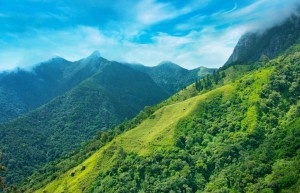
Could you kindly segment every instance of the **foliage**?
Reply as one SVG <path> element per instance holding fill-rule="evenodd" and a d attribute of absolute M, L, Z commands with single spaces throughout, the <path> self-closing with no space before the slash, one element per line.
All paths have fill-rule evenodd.
<path fill-rule="evenodd" d="M 204 77 L 209 74 L 212 74 L 216 69 L 211 68 L 201 67 L 191 70 L 188 70 L 181 67 L 176 64 L 169 62 L 164 62 L 156 66 L 152 67 L 148 67 L 140 65 L 132 65 L 130 66 L 134 68 L 144 72 L 148 74 L 154 81 L 156 83 L 162 88 L 168 92 L 171 95 L 179 91 L 194 82 L 195 79 L 200 79 Z"/>
<path fill-rule="evenodd" d="M 0 175 L 0 192 L 4 187 L 5 189 L 5 184 L 4 180 Z M 5 171 L 5 167 L 1 164 L 1 162 L 0 163 L 0 172 L 4 172 Z M 2 157 L 0 153 L 0 161 L 1 161 Z"/>
<path fill-rule="evenodd" d="M 90 78 L 82 82 L 64 95 L 57 97 L 47 104 L 26 115 L 20 117 L 10 122 L 0 125 L 0 150 L 4 156 L 4 163 L 9 171 L 5 175 L 7 183 L 18 182 L 32 174 L 37 168 L 41 168 L 43 164 L 53 160 L 74 150 L 80 146 L 80 144 L 91 139 L 95 135 L 97 131 L 111 129 L 126 118 L 130 119 L 146 106 L 155 104 L 167 97 L 167 94 L 152 81 L 150 77 L 143 73 L 117 63 L 113 63 L 104 67 L 101 71 Z"/>
<path fill-rule="evenodd" d="M 231 84 L 217 88 L 220 84 L 224 84 L 226 77 L 220 78 L 219 83 L 213 82 L 209 92 L 204 90 L 197 96 L 182 101 L 180 96 L 188 96 L 194 92 L 195 86 L 189 87 L 177 96 L 164 102 L 161 108 L 159 104 L 155 110 L 150 112 L 148 118 L 132 129 L 128 130 L 124 129 L 109 143 L 98 150 L 89 158 L 77 166 L 61 175 L 59 179 L 53 181 L 38 191 L 47 190 L 58 191 L 64 181 L 68 183 L 68 187 L 73 191 L 81 189 L 87 192 L 224 192 L 299 192 L 300 183 L 300 170 L 299 165 L 300 149 L 300 134 L 299 130 L 300 120 L 299 86 L 300 68 L 300 56 L 298 52 L 280 57 L 268 63 L 234 79 Z M 174 111 L 166 110 L 171 107 L 181 114 L 179 107 L 186 109 L 185 105 L 189 105 L 189 110 L 185 115 L 174 118 Z M 87 166 L 85 172 L 76 172 L 74 176 L 70 177 L 71 171 L 78 171 L 81 165 Z M 175 124 L 161 127 L 161 123 L 166 123 L 167 116 L 171 121 L 176 120 Z M 147 139 L 143 137 L 145 131 L 149 131 Z M 142 144 L 137 146 L 140 137 Z M 152 141 L 144 144 L 143 140 Z M 185 95 L 183 92 L 191 93 Z M 208 78 L 213 78 L 214 74 Z M 168 135 L 164 132 L 168 130 Z"/>

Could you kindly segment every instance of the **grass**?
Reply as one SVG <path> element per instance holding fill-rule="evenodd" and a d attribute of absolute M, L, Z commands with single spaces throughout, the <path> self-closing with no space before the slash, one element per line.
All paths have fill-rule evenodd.
<path fill-rule="evenodd" d="M 202 102 L 218 93 L 230 94 L 233 87 L 229 85 L 227 85 L 214 90 L 202 95 L 196 96 L 184 101 L 165 106 L 159 109 L 151 116 L 135 128 L 120 135 L 108 144 L 100 149 L 85 161 L 76 167 L 70 170 L 50 183 L 45 187 L 35 192 L 48 192 L 54 193 L 69 192 L 81 192 L 93 182 L 99 174 L 103 173 L 113 166 L 114 162 L 114 158 L 118 153 L 118 148 L 122 147 L 126 153 L 134 152 L 142 156 L 146 156 L 161 148 L 167 148 L 173 145 L 174 129 L 179 121 L 193 112 Z M 83 171 L 82 169 L 84 165 L 85 169 Z"/>
<path fill-rule="evenodd" d="M 269 83 L 269 78 L 274 69 L 275 68 L 267 68 L 254 72 L 256 73 L 249 73 L 244 75 L 242 79 L 239 79 L 244 82 L 240 83 L 241 84 L 247 84 L 248 79 L 249 80 L 253 80 L 255 81 L 250 83 L 252 84 L 248 86 L 246 86 L 246 89 L 242 90 L 244 96 L 248 99 L 244 101 L 246 102 L 250 102 L 251 103 L 251 107 L 249 107 L 246 113 L 246 117 L 242 120 L 242 125 L 250 130 L 254 129 L 256 125 L 258 113 L 257 112 L 257 108 L 255 104 L 259 99 L 259 93 L 262 89 L 263 85 Z M 238 85 L 237 85 L 237 87 L 243 87 Z"/>
<path fill-rule="evenodd" d="M 90 186 L 100 174 L 105 172 L 115 164 L 115 158 L 118 154 L 118 149 L 122 148 L 127 153 L 135 152 L 140 156 L 146 156 L 150 155 L 158 149 L 170 147 L 174 145 L 174 130 L 179 121 L 187 116 L 191 115 L 199 106 L 217 95 L 222 94 L 223 96 L 223 101 L 229 99 L 234 92 L 235 89 L 237 89 L 244 84 L 251 84 L 251 86 L 246 86 L 244 90 L 239 90 L 249 99 L 253 105 L 247 112 L 246 117 L 243 121 L 243 125 L 247 125 L 251 128 L 255 126 L 257 115 L 254 103 L 258 100 L 258 93 L 264 83 L 265 84 L 269 82 L 268 78 L 273 69 L 264 69 L 254 73 L 249 72 L 244 75 L 241 80 L 239 77 L 234 83 L 220 87 L 201 95 L 191 97 L 191 95 L 195 95 L 193 85 L 191 85 L 170 98 L 171 102 L 167 105 L 162 107 L 155 112 L 151 116 L 136 127 L 118 136 L 108 144 L 100 149 L 85 161 L 76 167 L 70 170 L 50 183 L 45 187 L 35 192 L 51 192 L 55 193 L 68 192 L 81 192 L 86 188 Z M 247 82 L 248 78 L 250 80 L 256 80 L 253 82 Z M 81 170 L 84 165 L 85 169 Z M 188 98 L 187 101 L 183 99 Z"/>

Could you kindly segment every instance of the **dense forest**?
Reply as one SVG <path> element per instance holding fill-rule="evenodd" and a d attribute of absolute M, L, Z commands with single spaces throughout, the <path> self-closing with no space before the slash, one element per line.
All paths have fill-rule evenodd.
<path fill-rule="evenodd" d="M 157 104 L 182 87 L 192 83 L 195 79 L 213 72 L 205 68 L 193 70 L 188 70 L 178 67 L 183 73 L 172 73 L 172 81 L 165 82 L 165 85 L 169 85 L 175 90 L 166 90 L 159 83 L 160 78 L 155 78 L 155 82 L 150 75 L 140 70 L 137 70 L 130 65 L 109 61 L 102 58 L 95 52 L 91 56 L 73 63 L 67 62 L 61 59 L 52 60 L 35 67 L 33 72 L 19 72 L 13 73 L 0 81 L 3 85 L 14 87 L 15 84 L 18 85 L 17 90 L 21 88 L 25 90 L 31 90 L 30 87 L 34 87 L 35 83 L 29 84 L 26 78 L 28 76 L 32 77 L 33 82 L 43 79 L 42 83 L 46 84 L 44 90 L 41 90 L 37 93 L 26 92 L 31 96 L 38 93 L 47 94 L 49 90 L 59 85 L 59 88 L 53 90 L 54 93 L 61 88 L 72 85 L 73 87 L 61 95 L 55 97 L 49 102 L 30 112 L 8 122 L 0 124 L 0 150 L 3 154 L 3 163 L 9 172 L 3 173 L 8 184 L 17 183 L 21 181 L 32 174 L 36 169 L 40 168 L 45 164 L 71 152 L 93 138 L 97 132 L 111 129 L 125 120 L 133 118 L 136 115 L 146 106 Z M 167 72 L 173 72 L 172 67 L 159 70 L 164 74 Z M 23 88 L 19 78 L 26 80 L 27 87 Z M 151 67 L 151 69 L 155 69 L 159 67 Z M 14 84 L 4 84 L 11 82 Z M 2 108 L 0 101 L 0 109 Z"/>

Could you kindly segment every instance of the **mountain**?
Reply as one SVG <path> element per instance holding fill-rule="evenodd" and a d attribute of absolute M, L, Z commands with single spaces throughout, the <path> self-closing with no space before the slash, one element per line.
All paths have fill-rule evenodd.
<path fill-rule="evenodd" d="M 136 115 L 146 106 L 157 104 L 175 92 L 178 88 L 168 92 L 161 85 L 157 85 L 147 73 L 117 62 L 109 61 L 101 57 L 99 52 L 95 52 L 88 57 L 75 62 L 70 62 L 58 57 L 34 67 L 32 71 L 19 70 L 14 72 L 1 74 L 1 87 L 3 91 L 2 106 L 3 121 L 18 115 L 22 115 L 0 125 L 0 152 L 4 155 L 3 163 L 9 171 L 5 176 L 7 183 L 18 182 L 32 174 L 35 169 L 39 168 L 44 164 L 70 152 L 94 137 L 98 131 L 109 130 L 126 119 L 130 119 Z M 199 77 L 195 72 L 192 79 Z M 174 82 L 169 82 L 166 87 Z M 202 73 L 210 73 L 209 70 Z M 175 82 L 179 81 L 180 76 Z M 30 110 L 38 106 L 38 108 Z"/>
<path fill-rule="evenodd" d="M 296 15 L 290 16 L 290 18 L 280 25 L 271 28 L 263 32 L 255 33 L 256 32 L 248 33 L 241 37 L 238 43 L 229 59 L 225 64 L 225 66 L 241 63 L 239 64 L 250 64 L 259 60 L 261 56 L 265 56 L 271 59 L 276 57 L 283 51 L 290 47 L 298 38 L 300 34 L 300 17 Z"/>
<path fill-rule="evenodd" d="M 7 72 L 1 73 L 0 78 L 0 122 L 5 122 L 36 108 L 48 102 L 55 97 L 63 94 L 84 80 L 97 72 L 101 66 L 105 65 L 108 61 L 101 57 L 97 57 L 96 53 L 93 54 L 85 59 L 74 62 L 70 62 L 61 58 L 54 58 L 48 61 L 42 63 L 36 66 L 30 71 L 19 69 L 12 72 Z"/>
<path fill-rule="evenodd" d="M 156 66 L 152 67 L 149 67 L 141 65 L 129 65 L 133 68 L 141 71 L 146 73 L 162 88 L 163 88 L 171 95 L 177 92 L 182 89 L 188 85 L 192 84 L 196 79 L 200 79 L 204 77 L 209 74 L 211 74 L 218 69 L 202 67 L 197 68 L 192 70 L 188 70 L 178 65 L 168 61 L 165 61 Z"/>
<path fill-rule="evenodd" d="M 111 62 L 101 57 L 99 52 L 95 51 L 88 57 L 75 62 L 71 62 L 59 57 L 41 63 L 37 65 L 30 71 L 21 69 L 17 69 L 11 72 L 6 72 L 0 73 L 0 123 L 6 122 L 15 118 L 47 103 L 54 98 L 64 94 L 68 91 L 76 86 L 83 81 L 96 73 L 104 66 Z M 167 92 L 169 96 L 195 81 L 195 79 L 199 79 L 213 72 L 213 69 L 204 68 L 204 67 L 189 71 L 179 66 L 172 68 L 172 65 L 167 66 L 162 64 L 162 65 L 155 67 L 148 67 L 141 65 L 138 68 L 131 64 L 130 66 L 137 70 L 147 73 L 161 88 Z M 199 74 L 195 73 L 199 71 Z"/>
<path fill-rule="evenodd" d="M 263 60 L 245 65 L 232 64 L 201 80 L 191 85 L 159 104 L 146 109 L 133 119 L 118 126 L 112 131 L 103 133 L 84 147 L 69 155 L 54 162 L 50 163 L 22 184 L 22 188 L 29 192 L 300 192 L 300 132 L 299 128 L 300 122 L 300 53 L 300 36 L 272 60 Z M 281 31 L 280 36 L 290 36 L 285 31 Z M 250 50 L 245 48 L 241 53 L 246 53 Z"/>
<path fill-rule="evenodd" d="M 0 142 L 1 145 L 0 150 L 3 154 L 4 158 L 4 164 L 10 172 L 7 177 L 7 181 L 18 181 L 25 175 L 29 174 L 37 167 L 41 164 L 47 162 L 56 158 L 63 154 L 67 153 L 77 147 L 83 142 L 90 139 L 95 135 L 97 131 L 110 129 L 122 121 L 126 118 L 130 119 L 138 113 L 144 106 L 153 105 L 161 101 L 167 97 L 167 93 L 153 82 L 153 80 L 146 74 L 115 62 L 107 62 L 103 64 L 94 75 L 83 81 L 74 88 L 62 95 L 55 98 L 45 105 L 29 113 L 7 123 L 0 125 L 0 131 L 1 135 Z"/>

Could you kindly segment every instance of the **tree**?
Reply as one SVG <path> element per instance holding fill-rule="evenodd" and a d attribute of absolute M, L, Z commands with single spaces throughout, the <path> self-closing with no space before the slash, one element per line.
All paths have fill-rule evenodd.
<path fill-rule="evenodd" d="M 4 188 L 5 187 L 5 183 L 3 178 L 0 176 L 0 190 Z M 0 163 L 0 172 L 4 172 L 5 171 L 5 167 L 1 164 L 1 162 Z M 2 157 L 0 153 L 0 161 L 1 161 Z"/>
<path fill-rule="evenodd" d="M 223 78 L 227 77 L 226 76 L 225 72 L 223 71 L 222 70 L 221 77 Z"/>

